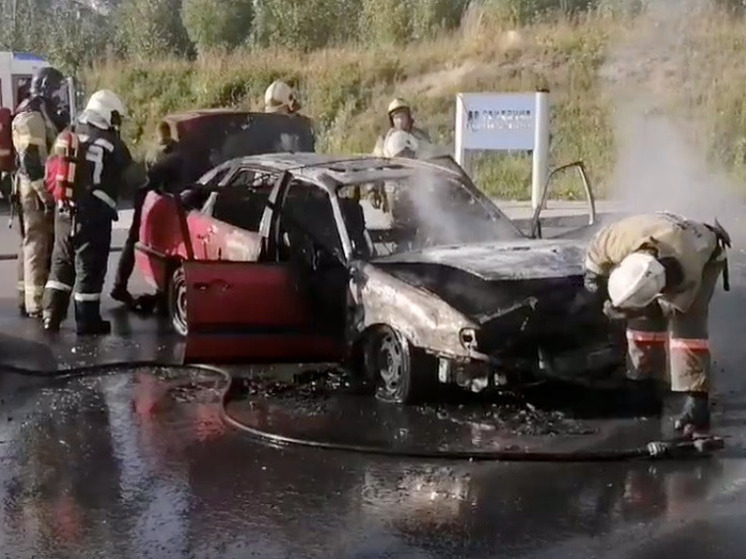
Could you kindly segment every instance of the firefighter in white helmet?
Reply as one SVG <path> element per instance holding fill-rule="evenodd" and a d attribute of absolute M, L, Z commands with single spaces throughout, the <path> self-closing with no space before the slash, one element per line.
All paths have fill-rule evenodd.
<path fill-rule="evenodd" d="M 298 113 L 301 107 L 297 91 L 286 83 L 277 79 L 266 89 L 264 100 L 265 112 L 270 113 L 277 113 L 289 115 Z"/>
<path fill-rule="evenodd" d="M 423 144 L 431 144 L 430 136 L 423 130 L 415 126 L 415 122 L 412 113 L 410 105 L 404 100 L 400 98 L 394 98 L 388 106 L 387 113 L 390 127 L 386 134 L 378 138 L 374 151 L 374 155 L 380 156 L 384 155 L 384 146 L 390 135 L 398 131 L 402 131 L 411 134 L 418 143 Z"/>
<path fill-rule="evenodd" d="M 711 362 L 707 326 L 708 309 L 718 278 L 723 274 L 726 291 L 728 289 L 726 250 L 730 245 L 730 238 L 720 224 L 708 225 L 668 213 L 656 213 L 627 217 L 600 230 L 591 241 L 586 253 L 586 289 L 605 298 L 604 310 L 609 318 L 626 318 L 628 347 L 627 372 L 629 396 L 637 403 L 645 401 L 659 407 L 665 388 L 686 395 L 684 406 L 675 423 L 675 428 L 686 433 L 706 431 L 710 425 L 709 400 Z M 667 356 L 670 368 L 667 373 Z"/>
<path fill-rule="evenodd" d="M 301 125 L 296 129 L 304 131 L 300 138 L 292 138 L 293 134 L 281 134 L 278 144 L 273 147 L 274 151 L 290 151 L 294 152 L 303 151 L 315 151 L 315 135 L 313 131 L 313 121 L 299 112 L 302 107 L 297 90 L 281 80 L 276 80 L 266 89 L 264 99 L 264 109 L 265 113 L 285 115 L 298 119 L 302 119 L 306 121 L 305 125 Z"/>
<path fill-rule="evenodd" d="M 44 296 L 44 329 L 50 331 L 57 331 L 66 314 L 71 293 L 74 299 L 76 330 L 79 335 L 106 334 L 110 332 L 110 323 L 102 319 L 100 313 L 100 300 L 108 263 L 113 222 L 118 217 L 117 202 L 119 192 L 125 185 L 127 171 L 131 169 L 132 159 L 130 152 L 120 136 L 120 128 L 127 115 L 125 106 L 119 96 L 109 90 L 98 90 L 91 96 L 72 133 L 77 138 L 76 161 L 71 197 L 65 196 L 63 189 L 55 188 L 57 207 L 55 218 L 55 241 L 52 257 L 52 265 Z"/>

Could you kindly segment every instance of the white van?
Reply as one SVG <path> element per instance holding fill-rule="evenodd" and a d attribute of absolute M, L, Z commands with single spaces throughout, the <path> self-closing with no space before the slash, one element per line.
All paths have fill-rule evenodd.
<path fill-rule="evenodd" d="M 45 59 L 34 54 L 5 51 L 0 51 L 0 106 L 14 111 L 18 106 L 28 95 L 33 74 L 39 69 L 50 65 Z"/>

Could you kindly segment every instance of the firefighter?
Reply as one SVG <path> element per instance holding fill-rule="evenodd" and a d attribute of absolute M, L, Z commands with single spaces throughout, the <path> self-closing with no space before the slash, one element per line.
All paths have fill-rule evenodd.
<path fill-rule="evenodd" d="M 282 81 L 276 80 L 265 90 L 264 105 L 266 113 L 276 113 L 288 115 L 297 114 L 301 107 L 297 91 L 293 87 Z"/>
<path fill-rule="evenodd" d="M 265 90 L 264 105 L 265 113 L 286 115 L 306 121 L 298 129 L 302 131 L 300 137 L 293 138 L 292 126 L 289 134 L 280 134 L 279 143 L 268 148 L 275 152 L 293 152 L 306 151 L 311 152 L 315 151 L 315 134 L 313 130 L 313 121 L 299 112 L 302 107 L 297 90 L 283 81 L 276 80 Z M 239 147 L 236 153 L 241 153 L 243 148 Z M 231 150 L 224 148 L 229 154 Z"/>
<path fill-rule="evenodd" d="M 183 155 L 178 149 L 177 143 L 173 143 L 167 154 L 161 156 L 148 170 L 146 181 L 137 191 L 135 195 L 133 218 L 118 264 L 111 296 L 115 300 L 120 302 L 131 308 L 135 308 L 141 303 L 147 305 L 151 300 L 146 297 L 138 301 L 128 292 L 128 283 L 133 271 L 135 262 L 135 245 L 138 240 L 141 221 L 142 206 L 149 191 L 165 191 L 174 194 L 179 194 L 182 187 L 188 184 L 187 170 Z M 145 307 L 141 308 L 145 311 L 149 309 Z"/>
<path fill-rule="evenodd" d="M 125 174 L 132 162 L 131 154 L 119 135 L 120 126 L 126 115 L 126 110 L 120 98 L 110 90 L 99 90 L 91 96 L 73 132 L 65 135 L 67 142 L 77 143 L 77 148 L 67 153 L 76 165 L 74 175 L 68 183 L 73 185 L 68 194 L 58 183 L 56 188 L 57 210 L 55 218 L 55 243 L 49 280 L 46 285 L 44 305 L 44 329 L 50 331 L 57 331 L 66 314 L 71 291 L 74 299 L 76 330 L 79 335 L 110 333 L 110 322 L 102 320 L 100 313 L 100 300 L 108 263 L 113 220 L 117 219 L 117 195 L 125 180 Z"/>
<path fill-rule="evenodd" d="M 687 433 L 706 431 L 710 426 L 709 400 L 711 365 L 707 323 L 708 309 L 718 278 L 723 274 L 724 286 L 728 290 L 726 250 L 730 245 L 730 237 L 717 222 L 711 226 L 668 213 L 628 216 L 600 230 L 589 244 L 586 257 L 586 289 L 605 299 L 604 312 L 611 318 L 625 318 L 627 322 L 628 355 L 627 360 L 627 394 L 636 402 L 646 401 L 660 407 L 663 388 L 686 394 L 683 409 L 675 422 L 675 429 Z M 667 375 L 667 358 L 670 371 Z"/>
<path fill-rule="evenodd" d="M 427 132 L 415 126 L 415 122 L 412 113 L 410 105 L 404 100 L 400 98 L 396 98 L 390 102 L 387 112 L 390 127 L 386 134 L 378 138 L 373 154 L 379 156 L 383 155 L 384 146 L 390 135 L 398 131 L 406 132 L 412 135 L 417 142 L 430 144 L 431 140 Z"/>
<path fill-rule="evenodd" d="M 420 145 L 417 139 L 411 133 L 399 130 L 396 130 L 392 133 L 387 135 L 382 148 L 382 155 L 385 157 L 392 157 L 417 158 L 420 151 Z"/>
<path fill-rule="evenodd" d="M 178 142 L 172 138 L 170 125 L 167 121 L 162 121 L 157 125 L 156 136 L 156 145 L 146 154 L 145 161 L 146 167 L 148 170 L 165 156 L 176 150 Z"/>
<path fill-rule="evenodd" d="M 13 190 L 14 207 L 18 210 L 18 218 L 22 241 L 19 253 L 18 283 L 19 297 L 19 309 L 22 315 L 33 317 L 41 317 L 43 292 L 49 269 L 49 261 L 53 239 L 53 221 L 54 199 L 46 187 L 44 179 L 46 159 L 56 136 L 66 126 L 64 110 L 54 97 L 64 83 L 64 77 L 58 69 L 47 67 L 38 71 L 32 78 L 30 96 L 19 105 L 12 123 L 13 144 L 18 158 L 16 181 Z"/>

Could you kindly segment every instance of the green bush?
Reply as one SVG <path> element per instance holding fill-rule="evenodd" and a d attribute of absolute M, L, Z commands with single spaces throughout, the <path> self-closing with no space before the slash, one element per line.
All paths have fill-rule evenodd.
<path fill-rule="evenodd" d="M 462 15 L 469 4 L 469 0 L 362 0 L 359 21 L 361 36 L 367 43 L 378 45 L 407 43 L 415 40 L 433 37 L 443 30 L 455 28 L 460 24 Z"/>
<path fill-rule="evenodd" d="M 357 14 L 360 9 L 360 0 L 257 0 L 256 5 L 257 12 L 253 34 L 254 42 L 262 46 L 278 46 L 307 51 L 321 48 L 353 39 L 357 34 Z"/>
<path fill-rule="evenodd" d="M 146 57 L 161 56 L 167 54 L 187 54 L 191 49 L 191 44 L 181 20 L 181 0 L 123 0 L 116 15 L 117 40 L 123 53 L 132 57 Z"/>
<path fill-rule="evenodd" d="M 217 48 L 234 48 L 250 37 L 253 21 L 253 0 L 183 0 L 182 13 L 182 20 L 190 38 L 195 44 L 198 50 L 202 52 Z"/>

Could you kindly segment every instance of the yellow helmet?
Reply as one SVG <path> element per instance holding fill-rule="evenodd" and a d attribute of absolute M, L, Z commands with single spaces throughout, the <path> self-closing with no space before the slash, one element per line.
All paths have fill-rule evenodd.
<path fill-rule="evenodd" d="M 403 109 L 409 111 L 411 110 L 410 106 L 404 99 L 400 98 L 395 98 L 389 104 L 387 112 L 390 117 L 395 111 Z"/>

